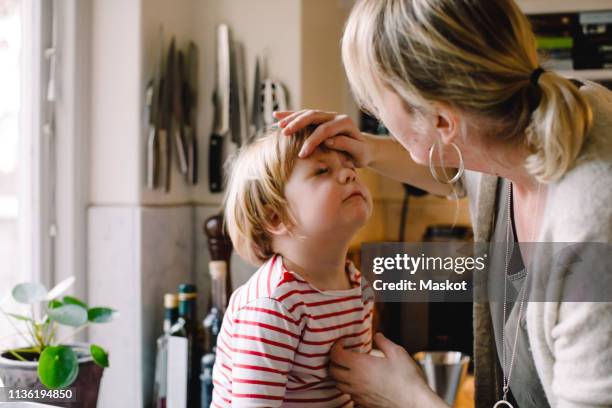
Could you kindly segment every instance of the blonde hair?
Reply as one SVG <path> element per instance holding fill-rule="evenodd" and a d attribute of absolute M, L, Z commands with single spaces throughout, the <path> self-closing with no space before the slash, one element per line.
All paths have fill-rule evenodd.
<path fill-rule="evenodd" d="M 537 84 L 530 83 L 531 74 L 539 65 L 535 38 L 528 20 L 512 0 L 360 0 L 353 9 L 346 25 L 342 43 L 342 55 L 348 78 L 357 101 L 362 108 L 376 115 L 383 88 L 391 89 L 401 97 L 409 110 L 417 114 L 432 111 L 431 101 L 442 102 L 488 119 L 494 125 L 489 131 L 505 141 L 525 144 L 529 153 L 525 166 L 530 173 L 543 182 L 557 180 L 572 166 L 580 151 L 592 122 L 592 111 L 587 101 L 569 80 L 549 71 L 542 73 Z"/>
<path fill-rule="evenodd" d="M 224 222 L 235 249 L 242 258 L 255 265 L 259 265 L 274 255 L 270 230 L 274 227 L 272 217 L 276 215 L 289 226 L 295 225 L 295 218 L 291 212 L 284 193 L 285 186 L 288 181 L 298 159 L 298 154 L 306 139 L 312 133 L 313 127 L 307 127 L 291 136 L 282 135 L 279 130 L 274 130 L 250 144 L 241 148 L 227 163 L 229 177 L 224 198 Z"/>

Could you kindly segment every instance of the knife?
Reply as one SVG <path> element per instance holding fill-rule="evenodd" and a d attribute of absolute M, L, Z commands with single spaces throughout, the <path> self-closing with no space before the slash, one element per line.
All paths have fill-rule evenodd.
<path fill-rule="evenodd" d="M 236 43 L 235 49 L 236 75 L 236 86 L 238 98 L 237 98 L 240 132 L 240 145 L 247 143 L 249 137 L 248 112 L 246 104 L 246 93 L 245 78 L 244 49 L 241 43 Z"/>
<path fill-rule="evenodd" d="M 185 126 L 184 130 L 187 147 L 187 167 L 188 165 L 187 179 L 188 183 L 195 185 L 197 182 L 198 163 L 197 156 L 198 152 L 197 143 L 195 109 L 197 102 L 197 87 L 198 53 L 196 45 L 191 41 L 188 46 L 187 57 L 187 62 L 185 66 L 185 75 L 183 75 L 183 103 L 185 115 Z"/>
<path fill-rule="evenodd" d="M 209 155 L 209 188 L 212 193 L 223 191 L 223 174 L 222 163 L 223 143 L 224 137 L 229 133 L 229 123 L 230 63 L 229 29 L 227 25 L 221 23 L 217 30 L 217 82 L 214 96 L 215 114 L 213 130 L 210 138 Z"/>
<path fill-rule="evenodd" d="M 184 121 L 183 113 L 183 85 L 184 57 L 182 52 L 178 51 L 175 56 L 175 64 L 173 68 L 173 116 L 175 121 L 174 132 L 174 139 L 175 141 L 180 173 L 187 175 L 187 164 L 186 152 L 183 129 Z"/>
<path fill-rule="evenodd" d="M 161 102 L 159 134 L 160 150 L 160 183 L 163 189 L 166 193 L 170 191 L 171 171 L 171 145 L 169 139 L 169 134 L 171 134 L 172 109 L 173 71 L 174 65 L 175 39 L 172 37 L 170 48 L 168 52 L 163 80 Z"/>
<path fill-rule="evenodd" d="M 145 99 L 147 111 L 147 116 L 146 125 L 148 130 L 146 150 L 146 185 L 148 189 L 153 190 L 157 188 L 159 184 L 159 140 L 157 132 L 157 128 L 160 110 L 161 77 L 163 66 L 163 27 L 159 28 L 159 47 L 153 76 L 147 85 L 146 90 Z"/>
<path fill-rule="evenodd" d="M 259 136 L 260 131 L 263 127 L 262 114 L 262 108 L 261 81 L 260 64 L 258 56 L 256 57 L 255 68 L 252 102 L 251 123 L 249 139 L 249 143 Z"/>
<path fill-rule="evenodd" d="M 230 41 L 230 127 L 231 139 L 239 148 L 242 144 L 241 125 L 241 121 L 240 92 L 238 84 L 238 53 L 239 51 L 237 45 Z"/>

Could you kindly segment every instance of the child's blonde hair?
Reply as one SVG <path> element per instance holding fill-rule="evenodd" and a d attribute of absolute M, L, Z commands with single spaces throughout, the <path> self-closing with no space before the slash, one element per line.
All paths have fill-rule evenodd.
<path fill-rule="evenodd" d="M 592 122 L 592 111 L 586 99 L 570 81 L 551 71 L 546 71 L 535 85 L 530 80 L 532 73 L 539 65 L 535 38 L 528 20 L 512 0 L 360 0 L 353 9 L 346 26 L 342 43 L 342 54 L 346 72 L 356 98 L 362 107 L 376 114 L 384 87 L 396 92 L 413 112 L 431 112 L 431 102 L 442 102 L 492 120 L 495 125 L 489 133 L 497 134 L 509 142 L 524 143 L 530 153 L 525 165 L 528 171 L 541 181 L 557 180 L 573 165 Z"/>
<path fill-rule="evenodd" d="M 224 202 L 224 221 L 236 252 L 245 260 L 255 265 L 259 265 L 274 255 L 270 231 L 274 227 L 272 219 L 274 215 L 291 228 L 296 222 L 283 192 L 298 159 L 298 154 L 306 139 L 315 128 L 310 126 L 290 136 L 282 135 L 279 129 L 271 130 L 266 135 L 243 147 L 228 162 L 228 171 L 229 177 Z"/>

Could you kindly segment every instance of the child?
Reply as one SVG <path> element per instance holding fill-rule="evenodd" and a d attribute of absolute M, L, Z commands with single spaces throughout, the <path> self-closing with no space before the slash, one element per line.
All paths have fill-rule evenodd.
<path fill-rule="evenodd" d="M 268 407 L 353 407 L 350 396 L 338 390 L 328 372 L 330 349 L 336 340 L 341 338 L 345 347 L 364 354 L 371 350 L 372 299 L 362 299 L 360 272 L 346 258 L 350 240 L 372 213 L 372 200 L 369 192 L 360 180 L 352 160 L 348 155 L 322 146 L 306 159 L 298 159 L 298 152 L 313 128 L 288 137 L 274 131 L 242 149 L 237 156 L 229 179 L 225 202 L 225 222 L 236 251 L 246 260 L 261 266 L 248 282 L 233 293 L 226 312 L 217 344 L 217 358 L 213 373 L 214 385 L 213 406 Z"/>

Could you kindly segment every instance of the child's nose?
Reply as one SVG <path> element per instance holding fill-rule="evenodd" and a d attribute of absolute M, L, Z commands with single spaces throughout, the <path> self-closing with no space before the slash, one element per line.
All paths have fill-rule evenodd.
<path fill-rule="evenodd" d="M 356 174 L 355 170 L 351 168 L 344 167 L 340 170 L 339 174 L 339 178 L 341 183 L 345 184 L 350 182 L 354 182 L 356 178 Z"/>

